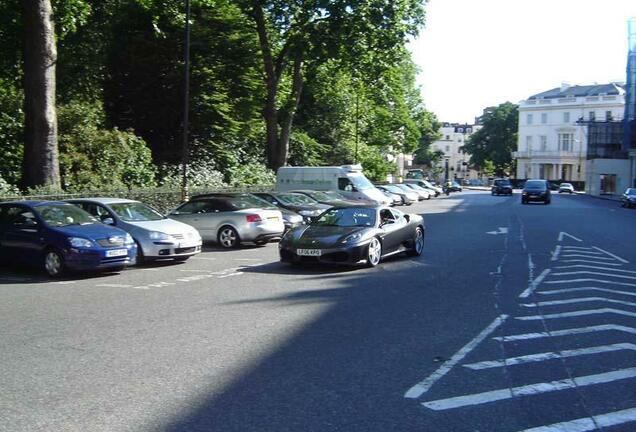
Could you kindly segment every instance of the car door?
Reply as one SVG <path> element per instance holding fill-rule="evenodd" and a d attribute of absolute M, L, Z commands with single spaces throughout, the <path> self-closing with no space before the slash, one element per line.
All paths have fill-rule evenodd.
<path fill-rule="evenodd" d="M 216 232 L 211 230 L 207 215 L 208 213 L 212 212 L 211 199 L 198 199 L 185 203 L 168 215 L 169 217 L 187 224 L 196 228 L 204 241 L 216 240 Z"/>
<path fill-rule="evenodd" d="M 32 210 L 25 206 L 16 205 L 6 208 L 6 223 L 0 241 L 0 247 L 8 263 L 14 263 L 20 261 L 38 260 L 45 245 L 44 238 L 42 231 L 43 227 L 41 222 L 37 218 Z"/>
<path fill-rule="evenodd" d="M 401 231 L 402 225 L 394 213 L 389 208 L 382 208 L 379 213 L 381 228 L 383 232 L 383 254 L 391 253 L 397 250 L 401 243 Z"/>

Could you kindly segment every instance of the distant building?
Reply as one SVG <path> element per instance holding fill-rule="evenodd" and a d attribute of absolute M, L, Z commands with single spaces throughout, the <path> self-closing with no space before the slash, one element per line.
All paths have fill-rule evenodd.
<path fill-rule="evenodd" d="M 469 168 L 469 162 L 470 156 L 462 150 L 466 141 L 471 135 L 483 126 L 477 125 L 453 123 L 444 123 L 439 131 L 441 135 L 440 139 L 432 143 L 431 147 L 431 151 L 440 151 L 444 153 L 444 157 L 438 163 L 434 170 L 437 174 L 438 179 L 443 179 L 445 175 L 446 164 L 448 161 L 449 178 L 458 180 L 471 179 L 477 179 L 479 173 L 475 170 Z"/>
<path fill-rule="evenodd" d="M 517 162 L 517 179 L 542 178 L 549 180 L 577 182 L 580 189 L 589 177 L 585 177 L 588 157 L 588 125 L 598 122 L 607 123 L 623 121 L 625 102 L 625 93 L 624 86 L 618 83 L 571 86 L 567 84 L 532 96 L 520 103 L 517 151 L 513 155 Z"/>

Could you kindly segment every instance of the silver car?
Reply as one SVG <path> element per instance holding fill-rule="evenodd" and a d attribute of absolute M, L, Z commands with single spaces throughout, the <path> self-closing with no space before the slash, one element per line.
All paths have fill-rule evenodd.
<path fill-rule="evenodd" d="M 186 224 L 165 217 L 147 205 L 137 201 L 117 198 L 82 198 L 67 201 L 78 206 L 106 224 L 118 227 L 128 232 L 133 238 L 138 246 L 137 262 L 161 259 L 173 259 L 177 261 L 185 261 L 190 257 L 201 252 L 202 240 L 198 231 Z"/>
<path fill-rule="evenodd" d="M 264 210 L 262 201 L 248 194 L 215 194 L 195 196 L 192 200 L 183 204 L 171 212 L 169 216 L 192 226 L 198 229 L 204 241 L 214 241 L 224 248 L 234 248 L 245 242 L 250 242 L 260 245 L 275 239 L 280 239 L 285 228 L 281 211 L 268 208 Z"/>

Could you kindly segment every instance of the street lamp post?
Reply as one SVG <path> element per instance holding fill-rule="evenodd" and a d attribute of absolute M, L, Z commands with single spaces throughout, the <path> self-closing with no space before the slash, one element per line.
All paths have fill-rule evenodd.
<path fill-rule="evenodd" d="M 445 156 L 445 183 L 448 182 L 449 178 L 449 162 L 450 158 L 449 156 Z"/>
<path fill-rule="evenodd" d="M 182 147 L 182 200 L 185 201 L 188 199 L 188 173 L 189 151 L 188 133 L 189 125 L 189 89 L 190 67 L 190 27 L 191 5 L 190 0 L 186 0 L 185 44 L 184 49 L 184 89 L 183 112 L 183 124 Z"/>

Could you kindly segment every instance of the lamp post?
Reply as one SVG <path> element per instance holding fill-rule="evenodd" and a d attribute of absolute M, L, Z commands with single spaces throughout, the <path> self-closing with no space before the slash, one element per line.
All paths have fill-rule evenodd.
<path fill-rule="evenodd" d="M 446 156 L 444 157 L 445 163 L 445 183 L 447 183 L 449 179 L 449 164 L 450 156 Z"/>
<path fill-rule="evenodd" d="M 182 147 L 182 186 L 181 197 L 184 202 L 188 199 L 188 176 L 189 148 L 188 136 L 189 122 L 189 89 L 190 67 L 190 27 L 191 5 L 190 0 L 186 0 L 185 42 L 184 51 L 184 89 L 183 112 L 183 124 Z"/>

